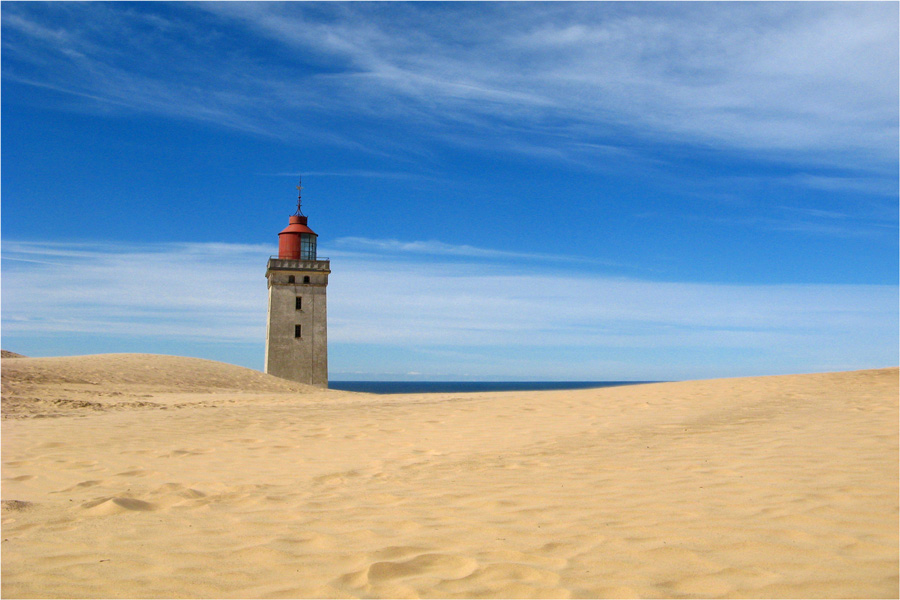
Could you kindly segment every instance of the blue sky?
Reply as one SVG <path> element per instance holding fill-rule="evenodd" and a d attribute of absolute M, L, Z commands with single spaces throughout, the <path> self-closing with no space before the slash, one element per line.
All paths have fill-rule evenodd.
<path fill-rule="evenodd" d="M 329 351 L 331 379 L 681 379 L 880 367 L 898 364 L 898 4 L 894 3 L 2 3 L 2 345 L 32 356 L 110 352 L 160 352 L 262 367 L 265 326 L 265 264 L 294 205 L 297 174 L 303 174 L 305 211 L 333 270 L 329 287 Z"/>

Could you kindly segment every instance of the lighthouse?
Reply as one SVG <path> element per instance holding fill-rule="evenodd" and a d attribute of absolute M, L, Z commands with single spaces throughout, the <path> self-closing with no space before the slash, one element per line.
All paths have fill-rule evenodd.
<path fill-rule="evenodd" d="M 265 361 L 265 373 L 303 383 L 324 387 L 328 386 L 326 289 L 330 272 L 330 260 L 317 257 L 317 234 L 308 227 L 308 218 L 301 211 L 301 188 L 298 184 L 297 210 L 289 219 L 289 225 L 279 233 L 279 254 L 269 258 L 266 273 L 268 289 L 268 310 Z"/>

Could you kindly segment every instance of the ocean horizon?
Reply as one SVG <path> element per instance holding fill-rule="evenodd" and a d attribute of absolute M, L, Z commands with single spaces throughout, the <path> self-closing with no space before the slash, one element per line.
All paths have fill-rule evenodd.
<path fill-rule="evenodd" d="M 611 387 L 649 383 L 655 383 L 651 381 L 329 381 L 329 389 L 337 390 L 378 394 L 454 393 L 482 392 L 567 390 Z"/>

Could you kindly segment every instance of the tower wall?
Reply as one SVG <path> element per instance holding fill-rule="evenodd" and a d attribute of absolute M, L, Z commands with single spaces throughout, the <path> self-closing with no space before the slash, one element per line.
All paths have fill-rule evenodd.
<path fill-rule="evenodd" d="M 326 260 L 286 260 L 271 258 L 267 270 L 268 290 L 269 294 L 265 364 L 265 373 L 299 382 L 324 387 L 328 386 L 326 289 L 330 272 L 330 263 Z M 299 309 L 297 298 L 301 298 Z M 310 282 L 304 282 L 307 276 Z"/>

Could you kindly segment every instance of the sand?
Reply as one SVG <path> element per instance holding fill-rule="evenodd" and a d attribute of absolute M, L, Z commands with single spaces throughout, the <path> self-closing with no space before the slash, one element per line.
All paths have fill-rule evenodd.
<path fill-rule="evenodd" d="M 3 359 L 2 486 L 2 597 L 898 597 L 898 370 L 733 379 L 569 391 L 376 396 L 307 388 L 237 367 L 193 359 L 139 355 L 106 355 L 85 357 Z"/>

